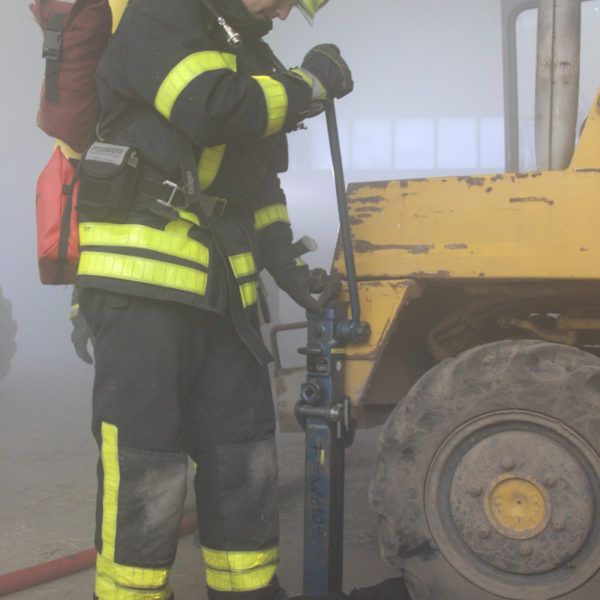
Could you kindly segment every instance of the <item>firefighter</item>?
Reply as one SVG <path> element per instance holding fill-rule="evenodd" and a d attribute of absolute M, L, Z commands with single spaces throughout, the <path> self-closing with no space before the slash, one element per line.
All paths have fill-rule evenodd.
<path fill-rule="evenodd" d="M 130 0 L 96 72 L 101 109 L 97 135 L 104 144 L 86 157 L 79 198 L 81 256 L 77 280 L 81 317 L 75 316 L 73 338 L 78 354 L 87 362 L 86 338 L 94 339 L 93 433 L 99 447 L 95 595 L 96 600 L 167 600 L 173 598 L 168 577 L 175 555 L 185 493 L 188 455 L 195 464 L 194 484 L 198 527 L 210 600 L 266 600 L 286 597 L 277 582 L 278 549 L 277 470 L 274 440 L 275 419 L 266 365 L 270 357 L 257 332 L 257 279 L 263 267 L 298 304 L 318 314 L 339 289 L 339 282 L 322 270 L 310 270 L 297 254 L 278 174 L 287 169 L 286 134 L 323 109 L 323 100 L 342 97 L 353 89 L 351 73 L 337 47 L 325 43 L 308 52 L 298 70 L 283 71 L 262 38 L 271 28 L 274 17 L 284 20 L 295 7 L 310 20 L 328 0 Z M 109 154 L 123 148 L 129 159 L 102 182 L 100 195 L 94 198 L 93 164 L 102 151 Z M 185 194 L 181 173 L 192 156 L 201 194 Z"/>

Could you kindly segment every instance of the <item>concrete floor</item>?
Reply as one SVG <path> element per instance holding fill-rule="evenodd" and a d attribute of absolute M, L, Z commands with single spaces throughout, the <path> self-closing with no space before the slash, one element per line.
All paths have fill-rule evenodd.
<path fill-rule="evenodd" d="M 0 385 L 0 575 L 91 548 L 92 544 L 95 495 L 96 448 L 89 430 L 92 369 L 85 367 L 70 369 L 63 364 L 46 361 L 42 364 L 18 362 Z M 346 479 L 346 507 L 344 588 L 364 587 L 397 575 L 396 571 L 385 565 L 379 557 L 374 515 L 367 508 L 366 489 L 374 459 L 377 430 L 359 432 L 350 453 Z M 280 580 L 291 595 L 301 593 L 303 500 L 301 487 L 281 500 L 281 555 Z M 193 534 L 181 539 L 172 576 L 172 585 L 178 600 L 205 600 L 201 552 L 193 543 Z M 11 600 L 89 600 L 93 586 L 93 569 L 8 595 Z M 288 434 L 279 437 L 281 483 L 302 477 L 304 442 L 302 434 Z M 192 495 L 188 493 L 187 509 L 192 512 Z"/>

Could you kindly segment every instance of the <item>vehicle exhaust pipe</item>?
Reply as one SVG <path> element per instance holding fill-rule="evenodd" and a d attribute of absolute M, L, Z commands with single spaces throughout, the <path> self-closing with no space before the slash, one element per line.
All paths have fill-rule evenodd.
<path fill-rule="evenodd" d="M 568 167 L 574 151 L 578 105 L 580 57 L 581 19 L 581 0 L 540 0 L 538 13 L 536 84 L 535 131 L 536 161 L 539 170 L 560 170 Z"/>

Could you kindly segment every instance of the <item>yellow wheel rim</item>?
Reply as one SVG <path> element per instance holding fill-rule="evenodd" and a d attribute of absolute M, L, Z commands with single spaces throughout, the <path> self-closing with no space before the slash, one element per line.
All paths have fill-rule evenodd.
<path fill-rule="evenodd" d="M 500 533 L 513 539 L 521 540 L 533 537 L 545 529 L 550 519 L 551 513 L 551 502 L 550 497 L 545 489 L 528 476 L 512 473 L 508 473 L 499 477 L 492 482 L 485 497 L 485 511 L 490 524 Z"/>

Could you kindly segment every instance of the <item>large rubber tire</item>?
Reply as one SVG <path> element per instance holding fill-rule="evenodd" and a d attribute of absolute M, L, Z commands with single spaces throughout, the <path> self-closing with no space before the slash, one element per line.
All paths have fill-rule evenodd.
<path fill-rule="evenodd" d="M 4 298 L 1 286 L 0 289 L 0 380 L 4 378 L 9 370 L 10 362 L 14 355 L 17 347 L 15 340 L 17 329 L 17 324 L 12 317 L 12 305 L 10 301 Z"/>
<path fill-rule="evenodd" d="M 517 600 L 549 600 L 557 597 L 572 600 L 598 600 L 600 592 L 600 358 L 569 346 L 537 341 L 500 341 L 473 348 L 432 368 L 413 387 L 390 416 L 379 439 L 378 458 L 370 488 L 370 505 L 378 514 L 382 558 L 402 571 L 414 600 L 488 600 L 502 598 Z"/>

